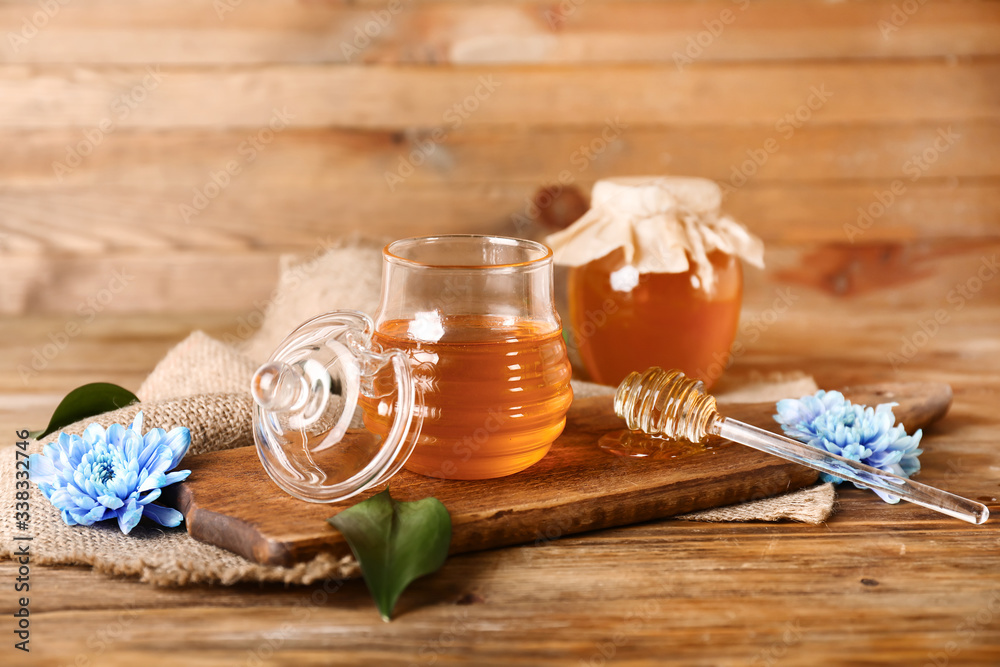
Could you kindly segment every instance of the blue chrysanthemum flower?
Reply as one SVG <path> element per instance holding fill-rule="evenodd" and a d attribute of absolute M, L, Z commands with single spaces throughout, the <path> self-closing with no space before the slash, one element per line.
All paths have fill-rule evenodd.
<path fill-rule="evenodd" d="M 45 445 L 42 454 L 32 454 L 29 460 L 30 475 L 46 498 L 58 509 L 66 525 L 91 525 L 98 521 L 116 518 L 123 533 L 128 534 L 144 515 L 164 526 L 173 527 L 181 523 L 183 515 L 176 510 L 152 504 L 161 494 L 161 489 L 188 477 L 190 470 L 169 472 L 179 464 L 190 444 L 190 430 L 183 427 L 174 428 L 168 433 L 160 428 L 151 429 L 144 437 L 141 432 L 143 416 L 140 411 L 127 429 L 117 423 L 106 429 L 95 423 L 87 427 L 82 436 L 60 433 L 57 441 Z"/>
<path fill-rule="evenodd" d="M 806 443 L 812 446 L 899 476 L 908 477 L 921 469 L 918 456 L 923 452 L 918 447 L 923 432 L 919 429 L 912 435 L 907 435 L 902 425 L 896 425 L 892 408 L 896 403 L 882 404 L 874 408 L 850 404 L 839 392 L 825 392 L 820 390 L 813 396 L 806 396 L 801 399 L 787 399 L 777 402 L 777 413 L 774 417 L 788 436 Z M 900 498 L 875 490 L 885 502 L 896 503 Z M 843 479 L 824 473 L 821 479 L 840 484 Z M 857 488 L 868 488 L 856 483 Z"/>

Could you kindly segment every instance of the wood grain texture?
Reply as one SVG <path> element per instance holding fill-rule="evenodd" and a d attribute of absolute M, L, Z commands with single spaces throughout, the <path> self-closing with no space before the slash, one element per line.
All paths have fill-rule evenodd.
<path fill-rule="evenodd" d="M 438 480 L 402 470 L 388 483 L 396 499 L 407 501 L 432 496 L 444 503 L 452 519 L 451 553 L 462 553 L 533 541 L 542 541 L 780 494 L 813 483 L 819 473 L 728 441 L 715 440 L 705 446 L 679 445 L 672 459 L 654 461 L 620 457 L 601 450 L 596 443 L 603 434 L 623 428 L 623 422 L 614 415 L 611 396 L 575 401 L 567 417 L 566 429 L 543 460 L 515 476 L 477 482 Z M 355 504 L 358 498 L 331 504 L 311 504 L 291 498 L 271 483 L 260 464 L 255 448 L 247 447 L 190 458 L 191 478 L 176 488 L 175 506 L 184 513 L 188 532 L 197 539 L 224 547 L 259 563 L 289 566 L 326 552 L 341 556 L 351 552 L 340 533 L 326 523 L 326 519 Z M 899 403 L 898 417 L 910 431 L 927 426 L 946 414 L 952 398 L 948 385 L 916 384 L 887 384 L 869 389 L 859 388 L 844 395 L 858 404 Z M 726 404 L 724 415 L 774 431 L 774 404 Z M 370 497 L 377 489 L 358 497 Z"/>
<path fill-rule="evenodd" d="M 642 173 L 654 169 L 730 182 L 734 169 L 745 171 L 750 183 L 795 186 L 817 181 L 909 180 L 917 173 L 927 180 L 1000 178 L 1000 166 L 983 147 L 1000 144 L 1000 122 L 956 119 L 945 123 L 833 125 L 806 124 L 777 131 L 775 122 L 746 126 L 733 124 L 685 128 L 666 125 L 624 126 L 600 153 L 588 152 L 594 159 L 587 161 L 584 152 L 595 140 L 599 149 L 604 127 L 498 130 L 494 128 L 468 128 L 450 132 L 430 148 L 423 148 L 430 133 L 407 130 L 396 131 L 317 129 L 291 129 L 284 131 L 249 163 L 239 149 L 250 133 L 245 130 L 169 130 L 153 132 L 125 128 L 110 134 L 76 167 L 69 170 L 67 155 L 86 139 L 82 129 L 0 131 L 7 153 L 0 163 L 0 186 L 8 195 L 20 188 L 56 194 L 64 189 L 101 186 L 155 190 L 156 186 L 181 185 L 202 186 L 212 170 L 224 169 L 228 161 L 237 160 L 246 166 L 237 181 L 252 181 L 256 187 L 302 190 L 350 185 L 391 192 L 384 173 L 397 171 L 414 150 L 428 153 L 427 160 L 395 188 L 409 190 L 446 183 L 493 184 L 554 182 L 565 169 L 584 185 L 617 173 Z M 916 160 L 949 130 L 956 138 L 921 172 Z M 743 163 L 773 138 L 780 147 L 752 172 Z M 67 166 L 67 171 L 56 171 L 55 162 Z"/>
<path fill-rule="evenodd" d="M 614 645 L 614 664 L 635 665 L 669 662 L 698 665 L 795 664 L 925 664 L 948 647 L 959 648 L 948 664 L 990 664 L 1000 650 L 1000 629 L 995 622 L 965 624 L 967 617 L 996 612 L 998 524 L 971 527 L 908 504 L 888 506 L 869 493 L 841 486 L 838 513 L 823 527 L 783 524 L 700 524 L 666 520 L 566 537 L 540 544 L 452 556 L 440 573 L 418 581 L 405 593 L 393 624 L 380 622 L 362 582 L 328 582 L 288 590 L 280 585 L 154 589 L 133 580 L 109 578 L 79 567 L 32 568 L 32 664 L 59 666 L 82 660 L 115 666 L 180 661 L 193 665 L 231 665 L 255 658 L 272 665 L 356 664 L 369 659 L 388 664 L 562 665 L 589 661 Z M 947 416 L 924 432 L 921 481 L 986 502 L 994 513 L 1000 511 L 995 473 L 998 420 L 1000 293 L 971 301 L 903 366 L 894 370 L 885 356 L 918 327 L 934 292 L 949 285 L 934 279 L 923 287 L 929 301 L 882 308 L 864 306 L 871 294 L 834 297 L 814 287 L 803 287 L 802 300 L 752 342 L 723 379 L 720 388 L 777 371 L 806 370 L 825 388 L 891 379 L 948 382 L 954 389 L 954 403 Z M 61 395 L 83 382 L 106 377 L 135 388 L 169 346 L 197 327 L 219 336 L 234 330 L 239 313 L 190 315 L 106 315 L 98 319 L 31 384 L 23 387 L 12 370 L 19 351 L 38 344 L 61 318 L 0 318 L 0 432 L 43 424 Z M 13 580 L 17 564 L 0 561 L 0 577 Z M 11 596 L 0 596 L 0 612 L 14 612 Z"/>
<path fill-rule="evenodd" d="M 1000 115 L 1000 91 L 989 83 L 1000 77 L 1000 64 L 991 60 L 973 61 L 960 67 L 938 62 L 905 60 L 897 62 L 754 64 L 732 67 L 707 64 L 681 71 L 672 66 L 607 66 L 534 68 L 511 66 L 432 67 L 281 65 L 207 70 L 165 65 L 66 68 L 51 66 L 0 65 L 0 98 L 11 101 L 0 108 L 0 128 L 92 128 L 107 118 L 119 128 L 265 128 L 278 113 L 292 127 L 351 127 L 377 129 L 496 126 L 599 126 L 616 118 L 627 124 L 695 125 L 771 123 L 797 111 L 819 123 L 912 122 L 997 119 Z M 919 91 L 920 104 L 914 104 L 914 91 Z"/>
<path fill-rule="evenodd" d="M 126 14 L 114 0 L 65 5 L 34 38 L 24 44 L 3 40 L 0 53 L 7 60 L 29 63 L 182 63 L 187 64 L 272 63 L 421 63 L 463 65 L 486 62 L 545 64 L 571 63 L 674 62 L 674 53 L 685 54 L 691 39 L 710 28 L 720 37 L 694 53 L 703 61 L 745 61 L 801 59 L 881 58 L 997 55 L 1000 51 L 1000 14 L 991 2 L 928 3 L 907 19 L 906 30 L 880 30 L 879 24 L 893 19 L 893 2 L 835 3 L 776 0 L 685 2 L 604 2 L 597 0 L 563 5 L 545 2 L 403 2 L 398 13 L 372 17 L 387 10 L 388 1 L 290 3 L 286 0 L 259 0 L 253 4 L 149 1 L 133 2 Z M 38 8 L 30 0 L 0 4 L 0 25 L 18 29 Z M 368 30 L 375 36 L 357 35 L 374 20 L 383 25 Z"/>
<path fill-rule="evenodd" d="M 357 184 L 337 183 L 324 190 L 297 182 L 286 187 L 258 178 L 235 182 L 199 212 L 191 206 L 197 194 L 210 182 L 206 168 L 203 180 L 173 187 L 160 185 L 143 189 L 85 186 L 53 190 L 19 189 L 0 193 L 4 250 L 0 255 L 28 266 L 46 266 L 43 254 L 69 253 L 96 259 L 109 252 L 172 252 L 179 256 L 206 252 L 250 254 L 292 250 L 307 253 L 362 228 L 372 237 L 442 233 L 499 232 L 522 236 L 546 232 L 522 223 L 532 218 L 531 200 L 542 183 L 471 184 L 456 190 L 456 186 L 420 184 L 390 192 L 383 183 Z M 960 181 L 929 178 L 910 183 L 909 179 L 807 184 L 753 184 L 734 191 L 727 199 L 726 209 L 770 244 L 928 240 L 1000 236 L 1000 202 L 994 197 L 1000 178 Z M 591 183 L 580 181 L 579 188 L 589 192 Z M 892 187 L 903 187 L 902 196 L 889 192 Z M 283 226 L 273 223 L 280 216 Z"/>
<path fill-rule="evenodd" d="M 118 271 L 134 277 L 125 288 L 104 301 L 98 315 L 109 313 L 165 313 L 219 311 L 230 312 L 232 321 L 260 318 L 273 294 L 282 250 L 308 256 L 321 250 L 329 238 L 352 231 L 348 227 L 330 227 L 317 230 L 308 245 L 279 247 L 268 250 L 234 250 L 171 251 L 169 247 L 143 251 L 112 248 L 95 255 L 65 251 L 55 254 L 10 254 L 3 256 L 5 290 L 0 291 L 0 314 L 54 314 L 55 330 L 63 329 L 69 322 L 91 320 L 88 301 L 102 296 Z M 865 241 L 869 238 L 884 238 L 895 230 L 881 219 L 855 244 L 842 240 L 819 244 L 768 244 L 766 271 L 747 268 L 744 306 L 748 315 L 758 315 L 770 308 L 784 291 L 791 288 L 793 303 L 801 303 L 802 287 L 821 290 L 828 306 L 842 297 L 852 297 L 857 307 L 875 309 L 871 317 L 894 317 L 893 308 L 925 305 L 929 314 L 941 306 L 951 311 L 961 304 L 947 302 L 953 288 L 974 279 L 978 270 L 1000 252 L 1000 238 L 996 235 L 955 240 Z M 960 303 L 978 300 L 991 302 L 1000 296 L 1000 281 L 987 281 Z M 513 231 L 508 223 L 483 230 L 457 224 L 453 231 Z M 843 226 L 825 231 L 832 240 L 844 233 Z M 291 224 L 285 237 L 297 237 Z M 410 227 L 411 233 L 418 234 L 425 228 Z"/>
<path fill-rule="evenodd" d="M 322 239 L 359 230 L 392 237 L 449 232 L 537 233 L 514 225 L 538 188 L 567 174 L 584 193 L 599 178 L 630 173 L 686 173 L 740 186 L 726 199 L 726 209 L 771 244 L 831 244 L 848 240 L 845 229 L 897 182 L 905 189 L 863 235 L 864 244 L 997 236 L 998 121 L 997 49 L 1000 6 L 993 2 L 930 2 L 900 19 L 891 0 L 843 3 L 755 0 L 745 11 L 730 1 L 610 2 L 412 2 L 350 63 L 339 51 L 341 41 L 386 4 L 268 0 L 235 3 L 220 19 L 213 2 L 142 0 L 125 12 L 112 0 L 66 4 L 15 54 L 10 40 L 39 9 L 32 0 L 0 4 L 0 100 L 0 256 L 0 314 L 74 312 L 82 300 L 100 291 L 116 267 L 142 267 L 144 277 L 107 307 L 118 312 L 185 312 L 232 306 L 249 310 L 266 297 L 279 251 L 310 251 Z M 672 54 L 728 8 L 738 14 L 689 66 L 678 67 Z M 242 169 L 194 218 L 181 214 L 230 162 Z M 267 127 L 277 109 L 288 109 L 288 125 L 250 158 L 240 147 Z M 778 143 L 763 165 L 753 163 L 769 139 Z M 387 177 L 420 161 L 402 183 L 387 183 Z M 942 149 L 938 134 L 950 129 L 960 138 Z M 617 117 L 622 130 L 608 141 L 606 123 Z M 822 104 L 810 97 L 817 86 L 831 94 Z M 545 17 L 552 11 L 566 14 L 556 27 Z M 884 35 L 879 20 L 901 23 Z"/>

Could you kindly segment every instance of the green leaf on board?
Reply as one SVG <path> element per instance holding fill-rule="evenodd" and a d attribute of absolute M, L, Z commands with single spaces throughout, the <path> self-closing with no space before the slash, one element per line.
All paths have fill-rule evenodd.
<path fill-rule="evenodd" d="M 140 400 L 132 392 L 115 384 L 99 382 L 84 385 L 73 390 L 62 400 L 55 410 L 49 424 L 44 430 L 28 432 L 31 438 L 38 439 L 43 438 L 62 428 L 78 421 L 124 407 Z"/>
<path fill-rule="evenodd" d="M 415 579 L 438 570 L 446 560 L 451 539 L 451 517 L 444 505 L 435 498 L 430 497 L 411 502 L 395 501 L 386 490 L 343 511 L 328 520 L 346 539 L 360 565 L 363 577 L 384 621 L 389 622 L 398 597 Z"/>

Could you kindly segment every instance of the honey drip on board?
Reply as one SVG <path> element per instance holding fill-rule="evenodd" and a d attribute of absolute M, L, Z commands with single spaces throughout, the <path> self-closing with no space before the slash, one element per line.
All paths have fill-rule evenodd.
<path fill-rule="evenodd" d="M 571 270 L 569 274 L 569 301 L 571 332 L 585 366 L 594 382 L 615 386 L 633 371 L 654 366 L 679 369 L 690 377 L 702 380 L 709 389 L 724 371 L 737 329 L 742 298 L 742 270 L 737 258 L 718 252 L 709 254 L 717 280 L 710 290 L 694 285 L 695 273 L 653 273 L 628 276 L 623 251 L 619 249 L 597 260 Z"/>
<path fill-rule="evenodd" d="M 570 383 L 571 369 L 560 330 L 543 330 L 535 323 L 507 323 L 500 317 L 449 316 L 441 319 L 442 336 L 434 343 L 420 341 L 410 334 L 411 320 L 395 320 L 382 323 L 372 340 L 384 349 L 401 349 L 409 359 L 414 377 L 423 424 L 417 444 L 405 467 L 411 471 L 435 477 L 473 480 L 499 477 L 519 472 L 540 460 L 561 433 L 572 398 Z M 390 416 L 380 414 L 362 399 L 365 425 L 374 433 L 385 435 Z"/>

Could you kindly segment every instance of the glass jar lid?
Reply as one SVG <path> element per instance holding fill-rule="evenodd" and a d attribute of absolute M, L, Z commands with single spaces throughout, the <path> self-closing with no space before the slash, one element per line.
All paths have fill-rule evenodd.
<path fill-rule="evenodd" d="M 258 456 L 271 479 L 286 492 L 308 502 L 337 502 L 388 480 L 402 467 L 414 449 L 423 418 L 414 407 L 419 403 L 410 367 L 405 355 L 397 350 L 382 351 L 373 339 L 373 321 L 362 312 L 345 310 L 328 313 L 309 320 L 287 336 L 267 362 L 257 370 L 250 387 L 253 398 L 253 430 Z"/>

